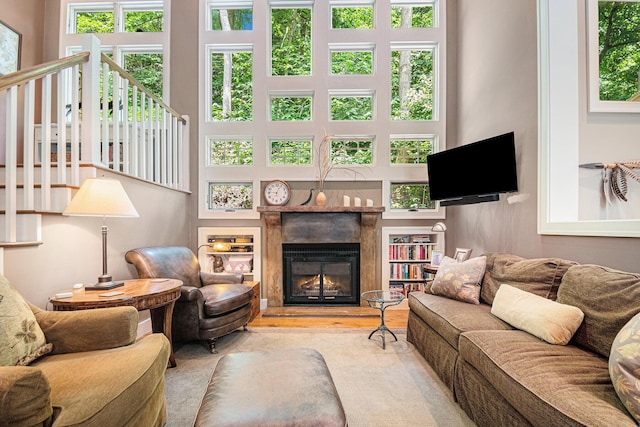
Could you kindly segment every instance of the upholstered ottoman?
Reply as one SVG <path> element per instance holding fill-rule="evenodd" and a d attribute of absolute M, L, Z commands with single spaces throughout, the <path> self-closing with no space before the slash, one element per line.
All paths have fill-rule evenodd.
<path fill-rule="evenodd" d="M 346 417 L 338 394 L 323 356 L 316 349 L 302 349 L 278 350 L 234 353 L 223 356 L 219 361 L 215 369 L 197 415 L 195 426 L 308 426 L 343 427 L 347 425 Z"/>

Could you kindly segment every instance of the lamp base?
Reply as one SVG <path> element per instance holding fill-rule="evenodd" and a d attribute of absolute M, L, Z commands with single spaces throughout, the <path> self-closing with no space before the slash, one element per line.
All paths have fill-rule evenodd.
<path fill-rule="evenodd" d="M 92 286 L 86 286 L 85 289 L 88 290 L 109 290 L 115 288 L 120 287 L 124 285 L 124 281 L 110 281 L 108 282 L 100 282 Z"/>

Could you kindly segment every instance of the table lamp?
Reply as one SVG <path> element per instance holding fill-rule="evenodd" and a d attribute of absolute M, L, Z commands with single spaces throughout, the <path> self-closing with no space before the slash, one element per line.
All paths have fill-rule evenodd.
<path fill-rule="evenodd" d="M 108 289 L 118 286 L 118 283 L 112 281 L 112 276 L 107 273 L 107 234 L 106 217 L 140 217 L 127 195 L 122 185 L 119 180 L 103 177 L 86 179 L 63 213 L 63 215 L 72 216 L 99 216 L 103 217 L 102 233 L 102 255 L 103 273 L 98 279 L 98 286 L 102 289 Z"/>

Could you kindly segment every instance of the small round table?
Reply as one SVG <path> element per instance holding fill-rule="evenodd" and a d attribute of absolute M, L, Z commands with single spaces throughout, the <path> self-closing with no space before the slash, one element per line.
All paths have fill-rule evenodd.
<path fill-rule="evenodd" d="M 385 338 L 385 331 L 388 331 L 394 338 L 397 342 L 397 338 L 395 335 L 385 324 L 384 317 L 385 309 L 389 307 L 397 305 L 404 300 L 404 294 L 398 291 L 393 291 L 374 290 L 361 293 L 361 298 L 368 302 L 369 307 L 380 309 L 381 315 L 381 325 L 371 333 L 368 338 L 371 339 L 375 332 L 380 331 L 382 338 L 382 345 L 383 349 L 386 349 Z"/>

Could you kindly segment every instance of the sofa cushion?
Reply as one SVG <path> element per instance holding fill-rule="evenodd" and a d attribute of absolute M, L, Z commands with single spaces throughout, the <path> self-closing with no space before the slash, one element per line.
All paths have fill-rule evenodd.
<path fill-rule="evenodd" d="M 640 274 L 628 273 L 596 265 L 577 265 L 570 268 L 564 276 L 558 292 L 558 302 L 578 307 L 583 311 L 585 317 L 580 327 L 573 337 L 572 342 L 585 348 L 596 352 L 605 358 L 609 358 L 611 347 L 616 335 L 628 321 L 640 311 Z"/>
<path fill-rule="evenodd" d="M 481 291 L 481 301 L 488 304 L 492 304 L 496 293 L 500 285 L 504 283 L 529 292 L 552 300 L 556 300 L 556 294 L 562 278 L 570 266 L 577 263 L 557 258 L 550 258 L 528 259 L 511 254 L 499 253 L 486 253 L 487 263 Z"/>
<path fill-rule="evenodd" d="M 584 315 L 579 308 L 559 303 L 511 286 L 503 283 L 497 291 L 492 307 L 491 313 L 518 329 L 525 331 L 552 344 L 566 345 L 582 322 Z"/>
<path fill-rule="evenodd" d="M 411 292 L 409 296 L 409 304 L 410 310 L 423 320 L 454 348 L 458 348 L 459 337 L 462 332 L 474 330 L 499 330 L 512 329 L 512 327 L 490 313 L 490 306 L 485 304 L 472 305 L 440 296 L 417 292 Z"/>
<path fill-rule="evenodd" d="M 253 295 L 253 288 L 245 284 L 217 284 L 200 287 L 204 299 L 204 310 L 206 315 L 210 317 L 215 317 L 223 315 L 236 309 L 242 305 L 251 303 Z"/>
<path fill-rule="evenodd" d="M 509 330 L 505 331 L 471 331 L 460 335 L 459 362 L 465 368 L 459 368 L 456 374 L 456 384 L 465 379 L 461 377 L 470 365 L 477 371 L 525 418 L 533 425 L 548 426 L 632 426 L 636 424 L 624 409 L 610 381 L 607 360 L 593 353 L 572 345 L 563 346 L 551 345 L 523 331 Z"/>
<path fill-rule="evenodd" d="M 45 336 L 28 304 L 22 297 L 9 283 L 5 277 L 0 276 L 0 366 L 28 365 L 34 360 L 51 352 L 52 346 L 46 343 Z"/>
<path fill-rule="evenodd" d="M 473 304 L 479 304 L 480 290 L 480 284 L 484 274 L 486 262 L 486 257 L 482 256 L 460 262 L 448 257 L 444 257 L 440 264 L 437 272 L 430 288 L 430 292 L 434 294 Z"/>
<path fill-rule="evenodd" d="M 52 355 L 37 361 L 32 365 L 42 370 L 52 386 L 51 395 L 51 404 L 61 410 L 53 425 L 92 425 L 99 426 L 150 425 L 161 425 L 165 420 L 153 420 L 153 422 L 140 424 L 139 420 L 148 411 L 140 411 L 141 408 L 149 409 L 148 413 L 166 415 L 165 409 L 150 406 L 164 403 L 164 399 L 157 399 L 158 392 L 164 393 L 164 376 L 168 362 L 170 347 L 168 339 L 162 334 L 151 334 L 129 346 L 103 350 Z"/>
<path fill-rule="evenodd" d="M 640 379 L 640 313 L 631 319 L 618 333 L 613 343 L 609 360 L 609 370 L 613 385 L 619 397 L 631 415 L 640 423 L 640 390 L 638 386 Z"/>

